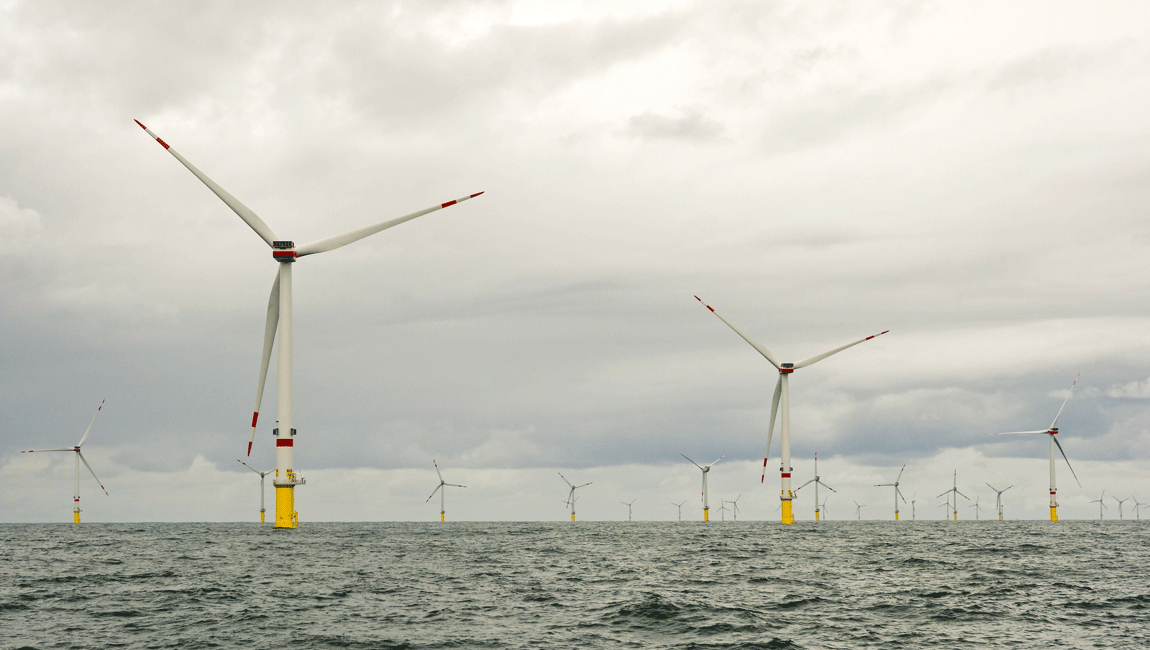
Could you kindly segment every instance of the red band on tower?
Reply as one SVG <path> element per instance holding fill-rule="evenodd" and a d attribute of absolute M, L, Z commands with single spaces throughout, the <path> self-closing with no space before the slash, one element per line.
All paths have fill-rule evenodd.
<path fill-rule="evenodd" d="M 276 442 L 276 447 L 293 447 L 293 439 L 289 438 L 279 438 Z"/>

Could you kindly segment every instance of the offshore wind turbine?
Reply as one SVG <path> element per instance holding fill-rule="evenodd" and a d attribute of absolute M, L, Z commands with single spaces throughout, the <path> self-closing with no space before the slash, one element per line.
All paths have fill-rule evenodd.
<path fill-rule="evenodd" d="M 708 497 L 707 476 L 713 465 L 716 464 L 725 457 L 725 454 L 706 466 L 701 466 L 690 458 L 681 453 L 682 456 L 697 467 L 702 471 L 702 496 L 704 521 L 709 521 L 709 506 Z"/>
<path fill-rule="evenodd" d="M 1103 518 L 1103 508 L 1109 509 L 1104 505 L 1104 496 L 1105 490 L 1103 490 L 1099 500 L 1092 500 L 1088 502 L 1091 503 L 1096 502 L 1100 504 L 1100 520 L 1104 519 Z"/>
<path fill-rule="evenodd" d="M 1135 510 L 1137 520 L 1140 520 L 1140 507 L 1143 505 L 1149 505 L 1138 502 L 1136 498 L 1131 497 L 1134 502 L 1134 512 Z"/>
<path fill-rule="evenodd" d="M 672 505 L 675 505 L 678 509 L 678 520 L 682 522 L 681 511 L 682 505 L 686 503 L 685 502 L 684 500 L 683 502 L 676 504 L 672 502 Z"/>
<path fill-rule="evenodd" d="M 623 502 L 619 502 L 628 507 L 628 522 L 632 521 L 632 504 L 638 499 L 633 499 L 631 503 Z"/>
<path fill-rule="evenodd" d="M 737 515 L 739 510 L 738 505 L 738 500 L 741 499 L 741 492 L 736 499 L 732 501 L 727 501 L 723 503 L 728 503 L 732 504 L 733 521 L 737 521 Z"/>
<path fill-rule="evenodd" d="M 996 500 L 996 511 L 1000 522 L 1003 518 L 1003 509 L 1001 497 L 1002 493 L 1012 488 L 1013 484 L 1002 490 L 999 490 L 988 483 L 985 484 L 997 493 Z"/>
<path fill-rule="evenodd" d="M 433 458 L 433 463 L 440 481 L 439 485 L 435 489 L 424 503 L 429 502 L 436 492 L 439 492 L 441 496 L 441 522 L 445 521 L 444 495 L 446 486 L 465 488 L 467 487 L 463 485 L 453 484 L 447 484 L 444 480 L 435 460 Z"/>
<path fill-rule="evenodd" d="M 916 501 L 913 495 L 912 496 L 912 501 L 911 499 L 910 503 L 912 506 L 912 521 L 916 520 L 916 516 L 915 505 Z"/>
<path fill-rule="evenodd" d="M 260 522 L 265 523 L 265 491 L 264 487 L 265 483 L 264 479 L 267 475 L 272 473 L 274 470 L 263 471 L 257 470 L 238 458 L 237 461 L 260 476 L 261 480 L 261 493 Z"/>
<path fill-rule="evenodd" d="M 979 520 L 979 513 L 981 509 L 979 503 L 980 495 L 976 495 L 976 499 L 974 504 L 969 505 L 966 507 L 971 507 L 975 509 L 976 515 L 976 520 Z"/>
<path fill-rule="evenodd" d="M 779 371 L 779 378 L 773 394 L 770 421 L 761 481 L 765 483 L 765 476 L 774 424 L 781 403 L 781 451 L 780 458 L 782 517 L 782 524 L 794 524 L 794 519 L 791 502 L 794 496 L 791 486 L 791 474 L 793 470 L 791 466 L 790 439 L 789 377 L 794 371 L 814 364 L 837 353 L 886 333 L 889 329 L 794 363 L 783 363 L 769 350 L 751 338 L 723 317 L 713 308 L 695 296 L 698 301 L 725 323 L 773 365 Z"/>
<path fill-rule="evenodd" d="M 950 509 L 951 505 L 948 497 L 944 502 L 944 504 L 939 504 L 938 507 L 946 507 L 944 519 L 950 519 Z"/>
<path fill-rule="evenodd" d="M 829 511 L 827 510 L 826 503 L 829 497 L 824 499 L 821 507 L 824 519 L 829 519 Z"/>
<path fill-rule="evenodd" d="M 889 486 L 894 486 L 894 509 L 895 521 L 899 520 L 898 500 L 902 497 L 904 504 L 906 501 L 899 490 L 899 481 L 905 469 L 905 463 L 900 470 L 900 474 L 896 477 L 896 481 L 891 484 L 876 484 L 876 487 Z"/>
<path fill-rule="evenodd" d="M 725 512 L 729 510 L 726 506 L 725 504 L 726 502 L 721 501 L 721 506 L 719 509 L 720 512 L 722 517 L 722 521 L 726 522 L 725 521 Z"/>
<path fill-rule="evenodd" d="M 1120 520 L 1124 519 L 1123 518 L 1123 504 L 1126 500 L 1130 500 L 1130 497 L 1121 500 L 1116 497 L 1112 496 L 1112 499 L 1117 500 L 1118 504 L 1120 516 Z"/>
<path fill-rule="evenodd" d="M 1049 495 L 1050 521 L 1058 521 L 1057 512 L 1055 462 L 1054 450 L 1056 446 L 1064 458 L 1080 488 L 1081 485 L 1066 455 L 1056 437 L 1059 431 L 1057 421 L 1071 396 L 1078 377 L 1077 375 L 1068 394 L 1050 426 L 1045 430 L 1006 432 L 993 435 L 1036 434 L 1049 434 L 1049 467 L 1050 489 Z"/>
<path fill-rule="evenodd" d="M 957 521 L 957 496 L 960 495 L 969 500 L 969 497 L 957 490 L 957 470 L 954 471 L 954 483 L 952 489 L 946 491 L 935 498 L 938 498 L 953 492 L 954 496 L 953 515 L 955 521 Z"/>
<path fill-rule="evenodd" d="M 866 504 L 858 504 L 856 500 L 854 502 L 856 506 L 856 518 L 861 521 L 861 509 L 862 507 L 866 507 Z"/>
<path fill-rule="evenodd" d="M 592 484 L 592 482 L 585 483 L 577 486 L 568 481 L 560 472 L 559 474 L 566 484 L 568 484 L 570 488 L 569 494 L 566 505 L 569 505 L 571 509 L 571 521 L 574 522 L 576 514 L 575 505 L 576 498 L 575 495 L 575 490 Z"/>
<path fill-rule="evenodd" d="M 258 215 L 207 176 L 136 119 L 142 129 L 182 164 L 214 193 L 272 248 L 272 259 L 279 264 L 269 298 L 262 358 L 247 454 L 251 453 L 273 343 L 278 329 L 277 425 L 273 432 L 276 437 L 276 472 L 273 484 L 276 489 L 276 509 L 275 528 L 298 528 L 298 514 L 294 506 L 294 488 L 307 483 L 295 470 L 293 452 L 295 435 L 293 401 L 292 291 L 293 263 L 305 256 L 334 250 L 413 219 L 479 196 L 480 192 L 443 203 L 415 212 L 297 247 L 294 241 L 280 239 Z"/>
<path fill-rule="evenodd" d="M 815 487 L 815 521 L 820 521 L 820 504 L 818 498 L 818 486 L 820 484 L 834 492 L 836 491 L 828 485 L 822 482 L 817 469 L 817 452 L 814 459 L 815 467 L 815 477 L 794 490 L 795 494 L 804 487 L 809 484 L 813 483 Z"/>
<path fill-rule="evenodd" d="M 72 447 L 22 451 L 21 453 L 68 451 L 76 453 L 75 462 L 74 505 L 74 518 L 73 523 L 80 524 L 80 461 L 84 464 L 105 493 L 110 496 L 82 454 L 81 448 L 89 435 L 104 403 L 103 399 L 79 443 Z"/>

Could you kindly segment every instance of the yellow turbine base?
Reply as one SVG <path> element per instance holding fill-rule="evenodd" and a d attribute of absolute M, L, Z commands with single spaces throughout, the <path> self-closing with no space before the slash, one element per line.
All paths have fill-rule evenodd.
<path fill-rule="evenodd" d="M 705 522 L 709 521 L 709 511 L 708 509 L 704 509 L 704 520 Z"/>
<path fill-rule="evenodd" d="M 792 510 L 792 502 L 790 499 L 782 500 L 782 524 L 794 524 L 794 518 Z"/>
<path fill-rule="evenodd" d="M 261 509 L 260 514 L 260 522 L 263 523 L 265 522 L 265 511 Z"/>
<path fill-rule="evenodd" d="M 1050 520 L 1053 521 L 1058 521 L 1057 511 L 1056 510 L 1056 506 L 1051 506 L 1050 509 Z"/>
<path fill-rule="evenodd" d="M 998 518 L 1001 522 L 1002 518 L 1002 515 L 1000 514 L 999 513 Z"/>
<path fill-rule="evenodd" d="M 820 512 L 817 510 L 816 509 L 815 514 L 816 521 L 819 521 L 820 519 Z"/>
<path fill-rule="evenodd" d="M 445 520 L 445 513 L 443 512 L 441 512 L 441 522 L 444 522 Z"/>
<path fill-rule="evenodd" d="M 899 512 L 897 511 L 895 511 L 895 519 L 896 521 L 899 520 Z"/>
<path fill-rule="evenodd" d="M 576 521 L 575 514 L 576 513 L 572 512 L 571 517 L 571 521 L 574 522 Z"/>
<path fill-rule="evenodd" d="M 74 510 L 74 523 L 79 525 L 80 521 L 80 513 L 77 509 L 75 512 Z"/>
<path fill-rule="evenodd" d="M 955 521 L 957 521 L 957 511 L 955 511 L 953 515 L 954 522 Z"/>
<path fill-rule="evenodd" d="M 276 516 L 274 528 L 291 528 L 293 529 L 298 527 L 298 514 L 294 509 L 294 486 L 290 487 L 284 487 L 276 486 Z"/>

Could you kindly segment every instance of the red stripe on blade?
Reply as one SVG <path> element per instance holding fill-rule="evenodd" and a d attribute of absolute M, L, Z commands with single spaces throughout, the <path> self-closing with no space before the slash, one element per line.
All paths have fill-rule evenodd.
<path fill-rule="evenodd" d="M 250 425 L 254 428 L 256 427 L 258 416 L 258 411 L 253 413 L 252 424 Z"/>
<path fill-rule="evenodd" d="M 170 149 L 169 145 L 160 138 L 157 137 L 156 139 L 158 143 L 162 145 L 166 150 Z"/>
<path fill-rule="evenodd" d="M 483 194 L 485 193 L 482 191 L 471 195 L 470 196 L 469 198 L 473 198 Z"/>
<path fill-rule="evenodd" d="M 457 203 L 456 199 L 448 202 L 441 204 L 441 208 L 445 208 L 453 205 Z"/>
<path fill-rule="evenodd" d="M 146 130 L 147 126 L 146 128 L 139 120 L 134 120 L 136 124 L 138 124 L 141 128 Z"/>

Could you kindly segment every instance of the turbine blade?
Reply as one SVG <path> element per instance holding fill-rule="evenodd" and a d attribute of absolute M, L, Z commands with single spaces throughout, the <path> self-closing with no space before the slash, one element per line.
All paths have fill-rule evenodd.
<path fill-rule="evenodd" d="M 254 440 L 257 422 L 269 366 L 272 348 L 278 326 L 279 312 L 280 286 L 279 272 L 278 267 L 269 298 L 265 327 L 265 333 L 262 351 L 260 370 L 253 414 L 251 435 L 249 441 L 247 453 L 249 457 Z"/>
<path fill-rule="evenodd" d="M 1060 452 L 1063 456 L 1075 479 L 1081 488 L 1082 487 L 1080 482 L 1077 478 L 1075 473 L 1061 445 L 1058 441 L 1056 436 L 1052 435 L 1051 437 L 1054 441 Z"/>
<path fill-rule="evenodd" d="M 255 213 L 208 177 L 136 119 L 134 121 L 199 179 L 214 193 L 222 200 L 270 246 L 277 238 L 268 226 Z"/>
<path fill-rule="evenodd" d="M 835 490 L 830 486 L 820 480 L 817 482 L 824 487 L 831 490 L 833 492 L 838 492 Z"/>
<path fill-rule="evenodd" d="M 79 443 L 75 446 L 80 449 L 87 438 L 104 404 L 105 400 L 102 400 L 88 427 Z"/>
<path fill-rule="evenodd" d="M 108 492 L 85 458 L 78 449 L 76 452 L 81 460 L 88 469 L 94 478 L 100 486 L 102 490 L 104 490 L 106 495 L 111 496 Z"/>
<path fill-rule="evenodd" d="M 796 492 L 801 489 L 807 485 L 811 483 L 816 482 L 816 479 L 811 479 L 794 489 L 795 493 Z"/>
<path fill-rule="evenodd" d="M 896 477 L 895 486 L 897 487 L 898 484 L 905 469 L 905 463 L 900 470 L 898 477 Z"/>
<path fill-rule="evenodd" d="M 456 487 L 465 488 L 468 486 L 456 484 L 446 484 L 446 483 L 444 485 Z"/>
<path fill-rule="evenodd" d="M 47 452 L 64 451 L 75 452 L 77 448 L 73 447 L 67 448 L 56 448 L 36 450 L 31 450 L 23 451 L 20 453 L 28 453 Z"/>
<path fill-rule="evenodd" d="M 440 485 L 438 485 L 425 502 L 430 501 L 430 500 L 443 486 L 442 482 Z"/>
<path fill-rule="evenodd" d="M 588 483 L 573 487 L 576 489 L 583 487 L 588 486 L 592 484 L 592 482 L 588 482 Z"/>
<path fill-rule="evenodd" d="M 905 497 L 903 496 L 897 486 L 896 487 L 896 493 L 903 501 L 905 505 L 906 502 Z"/>
<path fill-rule="evenodd" d="M 794 364 L 794 368 L 798 369 L 809 366 L 837 353 L 859 344 L 870 340 L 889 332 L 889 330 L 884 331 L 847 344 L 824 353 L 810 357 Z"/>
<path fill-rule="evenodd" d="M 998 490 L 988 483 L 986 483 L 991 489 L 999 493 L 1003 492 Z"/>
<path fill-rule="evenodd" d="M 1048 433 L 1048 430 L 1035 430 L 1033 431 L 1021 431 L 1007 432 L 988 434 L 993 436 L 1002 435 L 1028 434 Z"/>
<path fill-rule="evenodd" d="M 956 489 L 953 491 L 958 494 L 969 500 L 969 496 L 968 498 L 967 496 Z"/>
<path fill-rule="evenodd" d="M 433 458 L 433 464 L 435 467 L 437 474 L 439 477 L 441 484 L 444 480 L 435 460 Z"/>
<path fill-rule="evenodd" d="M 268 472 L 261 472 L 257 470 L 241 460 L 237 459 L 237 462 L 241 463 L 243 465 L 254 472 L 261 475 L 261 477 Z"/>
<path fill-rule="evenodd" d="M 560 473 L 559 472 L 560 477 L 573 489 L 574 489 L 574 486 Z"/>
<path fill-rule="evenodd" d="M 390 228 L 438 210 L 452 206 L 483 194 L 485 192 L 479 192 L 461 198 L 443 203 L 396 218 L 303 245 L 296 250 L 297 257 L 334 250 Z"/>
<path fill-rule="evenodd" d="M 720 457 L 714 461 L 710 464 L 709 463 L 708 467 L 714 466 L 713 465 L 725 458 L 725 453 L 724 455 Z"/>
<path fill-rule="evenodd" d="M 1077 378 L 1081 375 L 1079 373 L 1072 384 L 1070 391 L 1064 401 L 1053 421 L 1050 428 L 1053 429 L 1056 425 L 1057 421 L 1071 396 L 1077 381 Z"/>
<path fill-rule="evenodd" d="M 777 368 L 780 368 L 780 362 L 766 347 L 761 345 L 728 321 L 710 306 L 704 302 L 697 296 L 695 296 L 697 300 L 713 313 L 760 353 L 765 358 Z"/>
<path fill-rule="evenodd" d="M 701 470 L 705 469 L 704 468 L 688 457 L 681 453 L 682 456 Z"/>
<path fill-rule="evenodd" d="M 781 389 L 782 375 L 780 374 L 773 394 L 771 412 L 768 430 L 768 438 L 765 450 L 763 467 L 761 479 L 761 483 L 765 483 L 765 476 L 769 455 L 770 446 L 773 434 L 773 427 L 776 419 L 781 393 Z"/>

